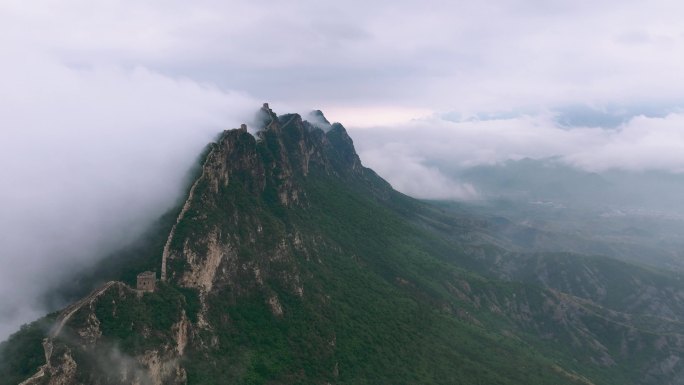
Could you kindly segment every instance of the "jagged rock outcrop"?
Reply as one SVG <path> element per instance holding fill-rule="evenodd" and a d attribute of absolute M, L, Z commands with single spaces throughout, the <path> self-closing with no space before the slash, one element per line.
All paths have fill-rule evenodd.
<path fill-rule="evenodd" d="M 336 122 L 326 131 L 304 120 L 297 114 L 289 114 L 278 117 L 271 109 L 262 108 L 259 114 L 264 126 L 254 136 L 244 130 L 238 129 L 225 131 L 211 148 L 202 167 L 201 175 L 195 183 L 176 227 L 169 237 L 164 260 L 166 275 L 170 281 L 184 286 L 199 289 L 205 296 L 216 286 L 230 286 L 236 292 L 264 286 L 264 282 L 275 276 L 296 295 L 302 295 L 303 291 L 296 265 L 290 257 L 305 250 L 299 233 L 276 231 L 273 214 L 285 208 L 307 207 L 308 203 L 303 181 L 312 173 L 362 180 L 368 179 L 369 170 L 363 168 L 350 138 L 342 125 Z M 274 293 L 268 293 L 268 302 L 276 313 L 282 313 Z M 272 266 L 286 263 L 290 269 L 275 271 Z M 240 205 L 249 204 L 254 210 L 240 210 Z M 325 119 L 319 111 L 318 118 Z M 260 254 L 259 249 L 268 250 Z"/>
<path fill-rule="evenodd" d="M 372 383 L 625 384 L 682 384 L 684 364 L 679 358 L 684 342 L 678 319 L 649 318 L 643 310 L 677 311 L 683 287 L 674 281 L 665 286 L 652 279 L 646 289 L 629 291 L 643 306 L 633 309 L 608 300 L 619 288 L 599 265 L 580 265 L 575 269 L 565 268 L 561 279 L 555 279 L 551 259 L 529 259 L 502 249 L 492 235 L 473 235 L 476 221 L 449 216 L 397 192 L 371 170 L 363 166 L 343 125 L 329 123 L 319 110 L 311 114 L 310 122 L 295 114 L 277 116 L 266 104 L 259 112 L 256 135 L 243 128 L 224 131 L 208 151 L 173 224 L 162 239 L 163 251 L 153 257 L 163 278 L 153 293 L 138 292 L 122 282 L 112 281 L 62 311 L 43 344 L 45 364 L 23 384 L 202 384 L 227 383 L 340 384 Z M 640 270 L 627 266 L 621 276 L 650 277 Z M 592 285 L 577 287 L 579 280 Z"/>

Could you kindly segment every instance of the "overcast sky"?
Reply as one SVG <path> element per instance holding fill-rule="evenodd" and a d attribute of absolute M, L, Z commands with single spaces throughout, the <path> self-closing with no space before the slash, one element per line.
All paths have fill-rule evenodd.
<path fill-rule="evenodd" d="M 676 1 L 563 1 L 543 0 L 441 1 L 242 1 L 49 1 L 3 0 L 0 4 L 0 181 L 0 339 L 46 310 L 36 301 L 42 290 L 136 234 L 178 197 L 184 173 L 204 144 L 222 129 L 239 126 L 265 100 L 279 113 L 321 108 L 330 120 L 344 122 L 354 138 L 363 161 L 404 192 L 427 198 L 470 198 L 477 192 L 441 174 L 439 164 L 464 166 L 530 157 L 555 156 L 584 169 L 657 169 L 678 172 L 684 170 L 684 25 L 681 21 L 684 5 Z"/>

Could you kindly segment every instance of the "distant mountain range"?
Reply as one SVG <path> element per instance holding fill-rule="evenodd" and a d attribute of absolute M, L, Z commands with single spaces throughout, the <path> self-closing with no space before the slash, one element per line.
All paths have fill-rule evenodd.
<path fill-rule="evenodd" d="M 515 237 L 527 247 L 537 251 L 566 251 L 604 255 L 649 266 L 680 271 L 684 268 L 684 204 L 681 198 L 684 194 L 684 175 L 657 171 L 640 172 L 617 170 L 598 172 L 588 172 L 568 165 L 555 158 L 536 160 L 526 158 L 518 161 L 509 161 L 502 164 L 475 167 L 464 170 L 451 170 L 451 177 L 472 184 L 483 199 L 466 205 L 471 212 L 495 218 L 493 222 L 498 224 L 501 237 Z M 510 227 L 511 222 L 520 226 Z"/>
<path fill-rule="evenodd" d="M 462 170 L 454 169 L 448 172 L 454 177 L 473 184 L 486 198 L 513 199 L 524 199 L 530 201 L 552 201 L 576 208 L 605 209 L 635 209 L 678 213 L 684 217 L 684 204 L 681 199 L 684 189 L 684 175 L 660 171 L 640 171 L 610 170 L 599 172 L 589 172 L 569 165 L 556 158 L 538 159 L 525 158 L 517 161 L 510 160 L 501 164 L 476 166 Z"/>

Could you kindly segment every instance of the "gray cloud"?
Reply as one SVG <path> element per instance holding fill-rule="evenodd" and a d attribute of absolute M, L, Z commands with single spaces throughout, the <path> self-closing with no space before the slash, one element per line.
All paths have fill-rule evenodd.
<path fill-rule="evenodd" d="M 422 1 L 324 3 L 308 0 L 293 3 L 200 1 L 194 2 L 110 2 L 98 8 L 73 0 L 38 8 L 26 2 L 10 2 L 2 6 L 4 28 L 28 42 L 35 42 L 58 54 L 63 60 L 80 65 L 110 64 L 143 65 L 158 72 L 210 82 L 226 89 L 240 89 L 259 97 L 315 105 L 345 104 L 349 106 L 392 105 L 463 111 L 468 113 L 553 104 L 633 102 L 682 98 L 682 75 L 678 65 L 684 57 L 684 28 L 676 17 L 683 9 L 679 3 L 664 0 L 649 3 L 635 2 L 544 2 L 525 0 L 503 0 L 491 2 L 432 1 L 428 6 Z"/>

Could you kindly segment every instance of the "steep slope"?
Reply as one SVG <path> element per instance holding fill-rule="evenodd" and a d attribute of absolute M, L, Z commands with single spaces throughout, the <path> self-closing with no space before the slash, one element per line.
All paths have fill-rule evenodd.
<path fill-rule="evenodd" d="M 510 255 L 509 265 L 521 259 L 495 245 L 468 241 L 476 221 L 445 213 L 396 192 L 371 170 L 363 167 L 342 124 L 322 125 L 327 132 L 293 114 L 278 117 L 266 106 L 258 113 L 262 124 L 256 137 L 241 129 L 225 131 L 210 148 L 160 255 L 140 258 L 161 261 L 157 269 L 163 279 L 154 293 L 141 293 L 120 282 L 112 282 L 55 316 L 27 327 L 4 344 L 2 351 L 16 351 L 28 364 L 0 366 L 5 379 L 31 377 L 25 384 L 99 384 L 122 383 L 159 384 L 267 383 L 412 384 L 416 383 L 561 384 L 682 383 L 679 358 L 684 342 L 675 325 L 664 331 L 635 325 L 630 308 L 611 309 L 614 303 L 583 295 L 572 287 L 531 279 L 519 271 L 486 267 L 493 258 Z M 42 343 L 45 359 L 36 359 L 36 342 L 41 340 L 41 326 L 56 318 Z M 669 303 L 671 297 L 656 295 Z"/>

